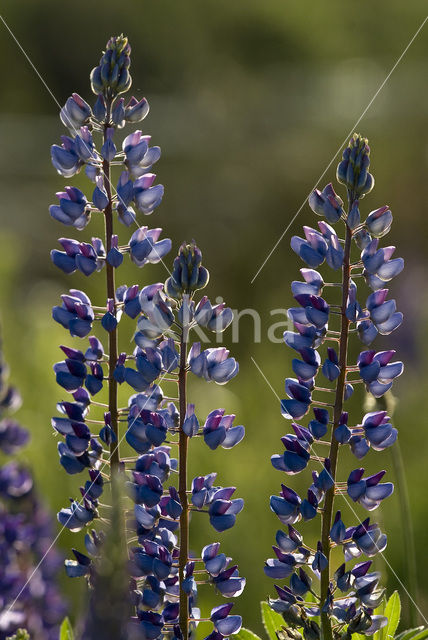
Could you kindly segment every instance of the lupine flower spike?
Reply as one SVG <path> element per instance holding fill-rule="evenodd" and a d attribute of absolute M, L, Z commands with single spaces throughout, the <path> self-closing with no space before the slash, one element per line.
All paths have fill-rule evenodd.
<path fill-rule="evenodd" d="M 58 640 L 59 624 L 66 611 L 66 605 L 59 592 L 57 580 L 62 561 L 59 553 L 51 546 L 54 535 L 53 521 L 38 495 L 31 470 L 13 459 L 0 465 L 0 538 L 1 560 L 0 583 L 0 640 L 4 640 L 17 632 L 20 627 L 25 627 L 35 640 Z M 29 432 L 10 415 L 22 405 L 19 392 L 8 383 L 8 369 L 3 360 L 0 343 L 0 453 L 9 457 L 19 452 L 29 441 Z M 34 578 L 33 588 L 28 584 L 29 577 Z"/>
<path fill-rule="evenodd" d="M 88 473 L 79 497 L 57 514 L 60 524 L 75 532 L 85 530 L 85 551 L 73 549 L 74 558 L 65 562 L 69 577 L 85 576 L 90 586 L 97 585 L 105 527 L 109 525 L 109 507 L 103 494 L 115 471 L 124 472 L 132 509 L 127 511 L 126 530 L 129 558 L 130 585 L 129 602 L 134 614 L 129 621 L 129 637 L 154 640 L 162 635 L 187 639 L 201 618 L 195 602 L 199 584 L 210 584 L 225 598 L 237 597 L 246 585 L 236 566 L 221 552 L 219 542 L 210 543 L 194 556 L 189 546 L 189 513 L 206 513 L 216 533 L 232 528 L 244 502 L 234 496 L 235 488 L 216 485 L 216 472 L 198 476 L 190 482 L 187 476 L 188 449 L 191 438 L 202 438 L 210 449 L 235 447 L 244 437 L 244 427 L 234 424 L 235 416 L 216 408 L 204 420 L 188 398 L 186 381 L 189 374 L 224 385 L 238 373 L 238 364 L 224 347 L 203 349 L 200 343 L 188 344 L 192 330 L 200 327 L 219 334 L 232 322 L 232 311 L 223 304 L 214 307 L 206 296 L 195 297 L 208 283 L 209 273 L 202 263 L 202 253 L 195 243 L 182 245 L 166 283 L 117 285 L 115 276 L 127 255 L 137 268 L 162 262 L 171 248 L 171 241 L 161 237 L 161 229 L 141 225 L 141 215 L 151 215 L 162 201 L 164 190 L 151 170 L 160 157 L 160 148 L 151 144 L 151 137 L 139 130 L 126 134 L 121 144 L 117 140 L 118 131 L 143 120 L 149 112 L 148 101 L 122 97 L 131 86 L 129 42 L 123 35 L 109 40 L 99 65 L 91 72 L 91 85 L 97 99 L 92 106 L 75 93 L 70 97 L 61 111 L 61 120 L 70 133 L 52 148 L 52 161 L 59 174 L 67 179 L 84 170 L 92 185 L 89 194 L 69 185 L 57 194 L 58 202 L 50 207 L 51 216 L 62 224 L 82 231 L 94 217 L 104 217 L 105 239 L 93 237 L 84 241 L 60 237 L 61 249 L 52 250 L 52 263 L 68 275 L 78 271 L 89 277 L 105 277 L 105 298 L 94 303 L 83 291 L 71 289 L 53 310 L 53 318 L 73 335 L 85 340 L 81 349 L 62 345 L 63 359 L 54 365 L 56 381 L 71 396 L 60 402 L 51 426 L 62 437 L 58 447 L 60 463 L 68 474 Z M 209 616 L 214 626 L 209 640 L 218 640 L 240 631 L 241 617 L 230 613 L 232 603 L 214 608 Z M 136 321 L 133 353 L 119 352 L 119 327 L 124 314 Z M 121 384 L 131 392 L 127 406 L 119 408 L 118 393 Z M 132 228 L 125 242 L 121 241 L 115 221 Z M 121 454 L 124 439 L 134 454 L 128 457 Z M 165 394 L 162 387 L 172 385 L 172 392 Z M 109 493 L 115 502 L 114 485 Z"/>
<path fill-rule="evenodd" d="M 384 470 L 369 476 L 363 467 L 356 468 L 341 480 L 337 476 L 338 457 L 343 447 L 348 447 L 359 461 L 372 450 L 381 451 L 393 445 L 398 435 L 385 410 L 368 413 L 358 421 L 349 417 L 345 404 L 359 382 L 376 398 L 383 396 L 403 370 L 403 363 L 394 360 L 395 350 L 376 351 L 370 346 L 378 334 L 388 335 L 401 324 L 403 318 L 394 300 L 388 298 L 388 283 L 403 270 L 403 259 L 393 257 L 395 247 L 379 247 L 379 239 L 388 233 L 392 223 L 392 215 L 388 205 L 374 210 L 362 222 L 360 214 L 360 201 L 373 189 L 374 179 L 369 171 L 370 150 L 366 139 L 354 133 L 337 169 L 337 180 L 346 187 L 348 208 L 329 183 L 323 191 L 315 190 L 309 198 L 310 208 L 321 218 L 316 229 L 304 226 L 304 237 L 292 237 L 291 247 L 306 265 L 301 270 L 303 281 L 292 282 L 292 291 L 298 306 L 289 310 L 289 316 L 296 330 L 284 333 L 284 342 L 296 352 L 291 366 L 296 377 L 285 380 L 286 399 L 281 402 L 282 415 L 291 422 L 293 432 L 282 437 L 285 452 L 272 456 L 273 467 L 290 476 L 306 470 L 313 459 L 317 461 L 306 497 L 299 495 L 285 483 L 279 495 L 271 496 L 270 505 L 284 527 L 277 532 L 274 558 L 266 561 L 265 573 L 276 581 L 277 598 L 269 602 L 293 630 L 293 638 L 300 638 L 299 628 L 306 639 L 349 640 L 354 632 L 370 636 L 387 623 L 385 616 L 373 614 L 383 597 L 379 573 L 371 571 L 371 557 L 385 549 L 388 538 L 370 518 L 352 525 L 341 517 L 344 498 L 373 512 L 393 491 L 392 482 L 383 482 Z M 313 520 L 320 517 L 320 536 L 315 549 L 308 547 L 295 527 L 301 521 Z M 324 264 L 341 274 L 339 301 L 331 299 L 336 287 L 317 270 Z M 352 333 L 365 345 L 355 362 L 350 357 L 347 344 Z M 343 562 L 336 565 L 332 551 L 336 546 L 343 551 Z M 327 444 L 330 449 L 325 457 L 319 457 L 320 447 Z M 340 237 L 333 225 L 341 224 L 345 238 Z M 309 605 L 304 599 L 310 593 L 314 603 Z M 287 579 L 289 584 L 278 584 Z M 365 284 L 369 293 L 363 293 Z"/>

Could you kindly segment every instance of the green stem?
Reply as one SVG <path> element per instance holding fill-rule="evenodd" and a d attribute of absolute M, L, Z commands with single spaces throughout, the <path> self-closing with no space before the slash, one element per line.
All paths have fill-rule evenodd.
<path fill-rule="evenodd" d="M 182 429 L 185 417 L 187 404 L 186 395 L 186 387 L 187 335 L 183 328 L 180 343 L 180 360 L 178 381 L 180 426 L 179 443 L 179 487 L 178 491 L 182 508 L 182 512 L 180 516 L 180 543 L 179 566 L 179 624 L 184 640 L 188 640 L 188 619 L 189 611 L 188 596 L 182 587 L 185 576 L 185 570 L 189 554 L 189 508 L 187 492 L 187 468 L 188 446 L 188 437 Z"/>
<path fill-rule="evenodd" d="M 334 406 L 329 456 L 331 465 L 331 476 L 335 482 L 336 476 L 339 443 L 334 436 L 334 431 L 338 427 L 343 409 L 344 395 L 346 380 L 346 375 L 349 329 L 349 321 L 346 315 L 346 310 L 350 280 L 350 258 L 352 234 L 351 230 L 346 225 L 346 233 L 342 271 L 342 291 L 341 316 L 341 324 L 339 350 L 339 363 L 340 373 L 337 382 Z M 326 493 L 324 509 L 322 517 L 322 540 L 323 552 L 327 558 L 328 564 L 325 570 L 321 572 L 321 607 L 325 602 L 328 595 L 330 580 L 330 533 L 332 522 L 335 492 L 333 487 Z M 331 621 L 328 613 L 322 613 L 321 618 L 322 634 L 323 640 L 333 640 Z"/>
<path fill-rule="evenodd" d="M 111 476 L 118 469 L 120 464 L 118 422 L 117 383 L 113 376 L 117 361 L 118 355 L 118 338 L 117 327 L 109 333 L 108 341 L 109 345 L 109 376 L 108 383 L 109 391 L 108 408 L 111 415 L 111 428 L 116 437 L 114 441 L 110 445 Z M 111 240 L 113 233 L 113 212 L 111 186 L 111 173 L 110 162 L 103 160 L 103 180 L 104 186 L 108 199 L 108 203 L 104 211 L 106 254 L 111 248 Z M 114 301 L 114 308 L 116 312 L 115 284 L 115 276 L 114 269 L 106 260 L 106 275 L 107 297 Z M 108 126 L 110 118 L 111 103 L 108 102 L 106 120 L 104 126 L 104 142 L 106 139 Z"/>

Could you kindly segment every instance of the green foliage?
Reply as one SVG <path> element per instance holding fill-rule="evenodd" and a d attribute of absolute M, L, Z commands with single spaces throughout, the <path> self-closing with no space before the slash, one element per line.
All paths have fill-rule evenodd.
<path fill-rule="evenodd" d="M 28 633 L 25 629 L 18 629 L 14 635 L 13 636 L 9 636 L 6 640 L 30 640 L 30 636 Z"/>
<path fill-rule="evenodd" d="M 274 611 L 267 602 L 262 602 L 261 605 L 262 619 L 264 627 L 270 639 L 271 640 L 277 640 L 276 631 L 280 629 L 284 625 L 284 621 L 282 616 Z"/>
<path fill-rule="evenodd" d="M 249 630 L 242 627 L 238 634 L 235 634 L 234 637 L 235 640 L 261 640 L 259 636 L 256 635 L 256 634 Z"/>
<path fill-rule="evenodd" d="M 68 617 L 66 617 L 63 621 L 61 625 L 60 630 L 59 640 L 74 640 L 74 633 L 70 621 Z"/>
<path fill-rule="evenodd" d="M 386 605 L 385 609 L 384 614 L 388 619 L 388 623 L 384 628 L 380 630 L 380 640 L 387 640 L 394 637 L 396 631 L 400 620 L 401 610 L 401 604 L 399 595 L 397 591 L 394 591 L 390 597 Z"/>
<path fill-rule="evenodd" d="M 425 640 L 428 636 L 428 628 L 419 627 L 415 629 L 414 629 L 409 632 L 406 632 L 407 635 L 406 640 Z"/>

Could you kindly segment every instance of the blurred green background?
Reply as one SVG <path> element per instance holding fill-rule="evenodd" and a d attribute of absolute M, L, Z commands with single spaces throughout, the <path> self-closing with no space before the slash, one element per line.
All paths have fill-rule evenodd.
<path fill-rule="evenodd" d="M 267 341 L 270 310 L 292 306 L 289 285 L 301 266 L 289 247 L 290 236 L 304 225 L 317 223 L 307 205 L 252 285 L 251 279 L 424 19 L 427 4 L 422 1 L 379 0 L 375 3 L 263 0 L 172 0 L 115 2 L 3 0 L 1 13 L 61 105 L 74 90 L 93 102 L 87 78 L 110 34 L 127 33 L 133 49 L 133 94 L 147 97 L 152 109 L 142 128 L 164 152 L 155 170 L 167 191 L 163 202 L 152 218 L 142 223 L 163 227 L 176 249 L 183 239 L 197 239 L 212 277 L 207 292 L 212 299 L 221 294 L 233 309 L 255 308 L 262 316 L 262 344 L 254 344 L 251 318 L 241 320 L 240 342 L 231 346 L 241 365 L 240 376 L 226 387 L 194 385 L 201 416 L 220 405 L 237 414 L 238 424 L 246 424 L 247 438 L 236 450 L 212 453 L 192 441 L 192 474 L 218 471 L 220 484 L 234 483 L 247 504 L 234 529 L 221 536 L 222 545 L 247 578 L 247 589 L 236 605 L 247 626 L 261 631 L 258 602 L 273 593 L 273 584 L 263 574 L 263 560 L 268 557 L 278 523 L 267 505 L 270 494 L 278 492 L 281 478 L 270 466 L 269 455 L 282 449 L 279 439 L 289 427 L 281 418 L 276 398 L 252 362 L 253 356 L 281 398 L 284 378 L 291 373 L 291 354 L 284 346 Z M 25 454 L 52 509 L 59 510 L 77 490 L 82 478 L 68 477 L 59 465 L 50 419 L 62 394 L 55 383 L 51 365 L 62 357 L 57 344 L 73 342 L 50 318 L 50 310 L 68 286 L 82 287 L 101 304 L 105 277 L 65 276 L 53 267 L 48 256 L 58 236 L 77 236 L 49 218 L 48 207 L 66 182 L 51 168 L 49 148 L 64 132 L 58 117 L 58 107 L 4 27 L 0 24 L 1 93 L 0 134 L 1 147 L 0 304 L 7 356 L 25 401 L 19 416 L 32 432 L 32 441 Z M 364 213 L 388 203 L 396 219 L 387 243 L 399 245 L 398 254 L 406 259 L 406 270 L 392 286 L 399 308 L 405 312 L 405 324 L 390 337 L 377 340 L 376 349 L 395 347 L 406 364 L 406 373 L 393 387 L 400 400 L 395 415 L 407 474 L 416 540 L 419 592 L 411 594 L 425 614 L 428 609 L 427 424 L 424 407 L 427 384 L 427 253 L 428 97 L 427 84 L 428 28 L 426 24 L 357 129 L 370 139 L 375 188 L 362 204 Z M 409 604 L 398 580 L 406 585 L 407 545 L 396 492 L 373 516 L 388 533 L 387 564 L 380 557 L 375 563 L 387 573 L 388 591 L 398 587 L 404 599 L 404 623 L 409 622 Z M 119 271 L 120 282 L 145 284 L 166 278 L 162 265 L 140 271 L 128 265 Z M 205 521 L 193 523 L 192 545 L 195 550 L 218 537 Z M 391 468 L 390 451 L 369 454 L 364 462 L 370 469 Z M 73 604 L 74 620 L 84 584 L 63 580 Z M 82 546 L 82 536 L 62 534 L 60 547 Z M 355 422 L 360 418 L 363 398 L 360 389 L 351 403 Z M 308 483 L 308 474 L 287 482 L 302 492 Z M 102 232 L 96 222 L 78 236 L 85 239 Z M 334 180 L 336 160 L 321 182 Z M 344 504 L 345 522 L 351 525 L 356 520 Z M 202 606 L 215 602 L 210 595 L 202 595 Z M 133 323 L 124 323 L 125 345 Z M 120 227 L 121 238 L 126 240 L 132 232 Z M 307 524 L 306 530 L 315 541 L 316 530 Z M 90 191 L 80 176 L 76 184 Z M 230 330 L 224 337 L 231 344 Z"/>

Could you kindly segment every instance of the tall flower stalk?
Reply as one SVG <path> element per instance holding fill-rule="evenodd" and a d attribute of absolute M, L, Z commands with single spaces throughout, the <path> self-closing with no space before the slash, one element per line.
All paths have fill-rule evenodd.
<path fill-rule="evenodd" d="M 296 331 L 285 331 L 284 341 L 300 355 L 291 362 L 296 378 L 287 378 L 285 386 L 288 397 L 280 403 L 283 416 L 292 421 L 293 433 L 283 436 L 284 453 L 272 456 L 272 466 L 289 476 L 305 470 L 312 461 L 319 467 L 312 472 L 312 482 L 304 499 L 283 483 L 280 496 L 271 496 L 270 506 L 287 529 L 278 531 L 274 548 L 276 558 L 266 561 L 265 574 L 278 580 L 291 578 L 287 586 L 276 585 L 278 598 L 270 604 L 292 628 L 302 628 L 305 639 L 348 639 L 356 632 L 371 635 L 386 624 L 386 617 L 373 613 L 383 598 L 384 590 L 379 587 L 380 573 L 370 572 L 371 560 L 348 564 L 363 556 L 370 558 L 386 548 L 387 539 L 376 524 L 367 519 L 352 526 L 345 526 L 341 513 L 345 500 L 357 503 L 370 512 L 394 491 L 392 483 L 381 483 L 385 470 L 365 478 L 363 468 L 354 469 L 345 481 L 338 477 L 338 462 L 341 449 L 347 445 L 359 461 L 371 450 L 380 451 L 394 444 L 398 435 L 385 410 L 367 413 L 360 423 L 350 422 L 346 405 L 357 384 L 363 384 L 375 398 L 380 398 L 391 388 L 394 378 L 402 374 L 403 363 L 392 361 L 396 351 L 363 350 L 353 363 L 349 353 L 350 338 L 355 335 L 368 347 L 378 335 L 388 335 L 402 323 L 402 314 L 396 311 L 395 300 L 387 300 L 387 283 L 403 269 L 403 259 L 392 257 L 395 247 L 379 248 L 379 239 L 388 233 L 392 222 L 392 214 L 387 206 L 372 211 L 362 223 L 358 203 L 373 189 L 374 179 L 369 172 L 370 150 L 366 139 L 354 133 L 337 169 L 337 180 L 347 188 L 348 209 L 329 183 L 323 191 L 315 190 L 309 198 L 309 205 L 316 214 L 327 219 L 318 223 L 319 231 L 304 226 L 305 237 L 292 237 L 291 247 L 310 268 L 300 269 L 304 282 L 292 282 L 292 293 L 300 306 L 288 311 Z M 293 525 L 300 520 L 309 521 L 320 516 L 320 538 L 315 549 L 309 548 Z M 317 270 L 324 262 L 333 270 L 341 273 L 340 282 L 326 282 Z M 357 282 L 372 289 L 363 306 L 357 298 Z M 335 547 L 343 550 L 344 562 L 336 567 Z M 344 225 L 344 239 L 338 236 L 333 226 L 339 222 Z M 296 423 L 307 415 L 312 406 L 313 415 L 306 426 Z M 308 566 L 319 583 L 317 588 L 307 570 Z M 304 601 L 309 594 L 312 602 Z"/>
<path fill-rule="evenodd" d="M 130 602 L 136 614 L 129 619 L 129 637 L 152 640 L 163 635 L 187 639 L 201 618 L 195 606 L 198 584 L 212 584 L 225 598 L 240 595 L 246 583 L 228 557 L 219 552 L 219 543 L 208 544 L 196 558 L 191 551 L 189 535 L 190 512 L 207 512 L 213 529 L 221 532 L 233 526 L 244 501 L 231 498 L 236 488 L 215 486 L 216 473 L 196 477 L 189 483 L 187 468 L 190 438 L 202 437 L 211 449 L 234 447 L 244 436 L 243 426 L 233 426 L 234 415 L 225 415 L 224 408 L 211 412 L 201 427 L 193 403 L 188 402 L 186 380 L 189 373 L 222 385 L 238 374 L 238 365 L 224 347 L 202 350 L 200 342 L 189 345 L 189 336 L 194 329 L 221 332 L 232 322 L 232 311 L 223 304 L 213 306 L 205 295 L 197 302 L 194 295 L 208 284 L 209 272 L 202 265 L 202 254 L 194 243 L 181 246 L 167 282 L 145 285 L 117 285 L 115 276 L 127 253 L 138 268 L 162 261 L 172 246 L 169 239 L 159 240 L 161 230 L 137 225 L 137 212 L 150 215 L 161 202 L 164 187 L 153 184 L 156 176 L 149 171 L 160 156 L 160 148 L 149 146 L 150 137 L 137 130 L 124 138 L 121 151 L 117 151 L 116 135 L 128 123 L 140 122 L 148 113 L 148 101 L 131 98 L 126 105 L 122 94 L 130 88 L 130 45 L 125 37 L 110 38 L 99 65 L 91 72 L 91 86 L 97 98 L 93 108 L 77 94 L 70 96 L 60 114 L 71 135 L 62 137 L 62 146 L 52 146 L 52 161 L 59 174 L 69 179 L 82 169 L 94 184 L 91 202 L 77 187 L 67 187 L 58 194 L 60 204 L 50 206 L 52 218 L 82 231 L 90 221 L 91 215 L 103 215 L 106 241 L 93 237 L 90 243 L 60 237 L 63 251 L 52 250 L 53 263 L 69 275 L 78 269 L 87 277 L 105 268 L 105 299 L 95 306 L 84 292 L 72 289 L 53 310 L 53 318 L 76 337 L 85 338 L 99 325 L 101 338 L 91 334 L 87 350 L 61 346 L 66 358 L 54 366 L 57 382 L 73 399 L 57 404 L 61 415 L 52 419 L 53 428 L 66 439 L 59 444 L 60 464 L 72 475 L 87 470 L 90 477 L 81 489 L 82 498 L 58 513 L 60 523 L 74 532 L 95 525 L 84 537 L 87 554 L 73 549 L 75 559 L 65 562 L 69 577 L 85 576 L 92 587 L 102 562 L 103 527 L 110 525 L 109 506 L 100 500 L 106 484 L 111 484 L 110 500 L 116 507 L 115 472 L 125 474 L 128 492 L 135 505 L 125 513 L 130 577 Z M 219 640 L 240 630 L 241 616 L 230 615 L 231 603 L 214 608 L 209 616 L 215 628 L 209 638 Z M 123 313 L 138 322 L 134 335 L 135 348 L 132 353 L 119 352 L 119 324 Z M 120 245 L 115 224 L 117 219 L 126 226 L 137 226 L 126 245 Z M 130 387 L 133 392 L 125 408 L 118 405 L 119 385 Z M 166 395 L 160 385 L 173 386 Z M 102 343 L 106 337 L 109 346 L 106 354 Z M 176 482 L 168 486 L 169 477 L 176 477 Z M 99 136 L 101 147 L 98 151 L 95 137 Z M 103 411 L 103 420 L 92 415 Z M 99 393 L 106 401 L 93 400 Z M 119 168 L 118 178 L 112 174 Z"/>

